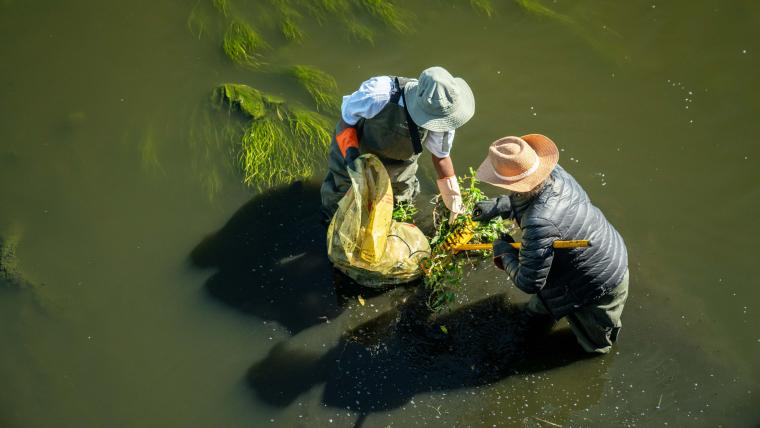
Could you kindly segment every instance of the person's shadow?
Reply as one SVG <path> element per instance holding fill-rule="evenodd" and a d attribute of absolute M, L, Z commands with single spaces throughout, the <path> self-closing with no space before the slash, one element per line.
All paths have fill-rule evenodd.
<path fill-rule="evenodd" d="M 363 289 L 332 268 L 326 254 L 326 229 L 320 222 L 320 200 L 318 183 L 297 183 L 260 194 L 238 210 L 221 229 L 207 237 L 192 250 L 190 260 L 196 267 L 217 269 L 205 285 L 208 294 L 233 307 L 262 319 L 277 321 L 294 334 L 304 329 L 335 317 L 343 311 L 343 303 L 361 294 L 366 297 L 381 293 L 385 290 Z"/>
<path fill-rule="evenodd" d="M 513 374 L 538 372 L 565 365 L 589 357 L 577 344 L 574 336 L 568 328 L 550 333 L 552 322 L 546 319 L 537 319 L 527 314 L 523 307 L 511 304 L 504 294 L 485 298 L 446 314 L 436 316 L 427 310 L 424 287 L 398 307 L 343 334 L 339 344 L 322 355 L 282 343 L 272 349 L 267 357 L 253 366 L 248 372 L 248 384 L 259 398 L 272 405 L 284 407 L 315 385 L 324 383 L 323 404 L 334 407 L 351 410 L 363 415 L 357 424 L 368 414 L 403 406 L 418 393 L 472 387 L 493 383 Z"/>

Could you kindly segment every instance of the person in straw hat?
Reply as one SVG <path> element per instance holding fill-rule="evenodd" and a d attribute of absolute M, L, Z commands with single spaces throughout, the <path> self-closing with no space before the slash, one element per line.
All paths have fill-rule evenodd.
<path fill-rule="evenodd" d="M 425 147 L 429 151 L 438 177 L 437 184 L 446 207 L 450 210 L 452 219 L 462 212 L 462 200 L 458 182 L 450 156 L 456 129 L 465 124 L 473 116 L 475 106 L 473 92 L 463 79 L 455 77 L 442 67 L 432 67 L 423 71 L 418 79 L 388 76 L 374 77 L 362 83 L 358 90 L 342 99 L 341 119 L 337 125 L 329 153 L 328 166 L 329 170 L 321 188 L 322 210 L 325 221 L 329 221 L 336 211 L 338 203 L 352 185 L 346 169 L 352 168 L 357 157 L 362 154 L 371 153 L 379 157 L 385 166 L 391 179 L 395 202 L 411 202 L 419 192 L 419 182 L 416 176 L 417 160 Z"/>
<path fill-rule="evenodd" d="M 534 317 L 555 320 L 566 317 L 581 346 L 589 353 L 608 353 L 621 330 L 621 316 L 628 293 L 629 274 L 626 248 L 623 239 L 598 208 L 592 204 L 588 196 L 575 179 L 558 164 L 559 153 L 553 141 L 539 133 L 520 137 L 504 137 L 491 144 L 486 158 L 477 171 L 477 179 L 508 191 L 510 194 L 477 203 L 472 220 L 487 221 L 497 216 L 515 220 L 522 231 L 522 246 L 518 251 L 509 244 L 515 241 L 507 233 L 494 242 L 494 263 L 500 269 L 504 270 L 519 289 L 533 295 L 527 305 L 528 312 Z M 591 240 L 590 248 L 554 249 L 552 245 L 555 240 Z"/>

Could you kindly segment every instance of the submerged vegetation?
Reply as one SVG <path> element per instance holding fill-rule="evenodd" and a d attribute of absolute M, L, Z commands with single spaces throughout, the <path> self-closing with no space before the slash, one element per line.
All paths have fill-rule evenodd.
<path fill-rule="evenodd" d="M 261 52 L 269 47 L 266 41 L 249 25 L 243 21 L 239 20 L 233 20 L 228 26 L 223 39 L 223 49 L 227 56 L 236 63 L 253 67 L 261 66 Z"/>
<path fill-rule="evenodd" d="M 320 25 L 332 24 L 357 43 L 374 44 L 376 32 L 384 28 L 400 33 L 412 31 L 415 20 L 407 5 L 397 0 L 270 0 L 263 2 L 248 0 L 197 0 L 187 20 L 188 27 L 198 37 L 218 31 L 223 52 L 234 63 L 252 69 L 255 73 L 283 74 L 295 79 L 308 94 L 313 104 L 313 110 L 271 95 L 249 85 L 228 83 L 220 86 L 214 92 L 216 105 L 223 103 L 237 106 L 251 121 L 245 126 L 220 131 L 192 133 L 194 139 L 207 139 L 218 143 L 220 138 L 227 139 L 228 147 L 234 147 L 235 157 L 243 173 L 243 183 L 260 188 L 309 177 L 313 173 L 316 160 L 324 159 L 329 144 L 333 118 L 322 115 L 337 116 L 340 106 L 337 82 L 330 74 L 315 67 L 304 65 L 268 64 L 265 56 L 272 46 L 267 40 L 275 30 L 285 43 L 301 43 L 309 37 L 304 25 L 309 19 Z M 543 5 L 537 0 L 514 0 L 524 11 L 568 23 L 568 18 Z M 497 13 L 492 0 L 466 0 L 472 9 L 490 18 Z M 218 190 L 221 181 L 219 171 L 210 166 L 214 170 L 203 179 L 210 194 Z M 161 167 L 151 161 L 153 145 L 147 144 L 142 147 L 143 161 L 154 169 Z M 209 148 L 204 151 L 208 159 Z"/>
<path fill-rule="evenodd" d="M 240 142 L 238 157 L 243 173 L 243 183 L 259 188 L 268 187 L 310 177 L 313 172 L 314 164 L 325 161 L 325 154 L 331 138 L 329 133 L 330 121 L 326 117 L 297 105 L 292 105 L 279 98 L 259 91 L 249 86 L 240 84 L 222 84 L 214 92 L 214 102 L 218 106 L 236 107 L 251 121 L 244 130 Z"/>
<path fill-rule="evenodd" d="M 21 236 L 19 229 L 12 229 L 4 236 L 0 235 L 0 284 L 7 284 L 16 287 L 23 287 L 29 284 L 24 278 L 20 271 L 17 258 L 17 249 Z"/>
<path fill-rule="evenodd" d="M 339 100 L 337 93 L 337 84 L 334 78 L 328 74 L 316 68 L 302 65 L 297 65 L 292 68 L 292 73 L 301 85 L 308 91 L 315 103 L 318 110 L 336 112 L 340 109 Z"/>
<path fill-rule="evenodd" d="M 455 234 L 467 227 L 472 227 L 474 232 L 471 243 L 490 243 L 497 239 L 501 233 L 513 231 L 514 225 L 511 221 L 502 220 L 498 217 L 487 223 L 473 223 L 469 216 L 463 215 L 456 218 L 453 223 L 449 223 L 447 212 L 441 199 L 437 198 L 435 202 L 436 206 L 433 212 L 435 229 L 434 235 L 431 241 L 432 254 L 423 264 L 425 271 L 424 283 L 429 293 L 428 306 L 434 310 L 439 310 L 454 302 L 464 280 L 464 267 L 490 255 L 490 251 L 478 253 L 461 252 L 454 254 L 445 245 L 446 241 Z M 470 168 L 470 176 L 462 177 L 461 182 L 469 184 L 462 190 L 463 206 L 465 212 L 472 212 L 476 203 L 487 198 L 477 186 L 477 181 L 474 177 L 474 171 Z"/>

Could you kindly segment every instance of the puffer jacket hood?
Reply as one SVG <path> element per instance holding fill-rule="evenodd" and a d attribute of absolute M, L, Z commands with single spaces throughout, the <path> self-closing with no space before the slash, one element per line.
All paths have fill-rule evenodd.
<path fill-rule="evenodd" d="M 623 239 L 598 208 L 592 204 L 587 195 L 574 178 L 557 164 L 539 195 L 529 198 L 516 194 L 510 195 L 513 216 L 523 230 L 522 245 L 519 255 L 508 253 L 503 258 L 505 269 L 517 287 L 527 293 L 538 294 L 553 316 L 558 319 L 606 294 L 622 281 L 628 267 L 627 252 Z M 589 239 L 592 245 L 587 248 L 565 249 L 552 249 L 552 243 L 556 240 L 572 240 Z"/>

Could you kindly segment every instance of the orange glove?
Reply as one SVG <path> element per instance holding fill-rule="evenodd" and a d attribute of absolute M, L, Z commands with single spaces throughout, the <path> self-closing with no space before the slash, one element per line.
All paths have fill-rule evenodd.
<path fill-rule="evenodd" d="M 336 134 L 336 141 L 343 157 L 346 161 L 346 166 L 353 168 L 353 163 L 359 155 L 359 143 L 356 128 L 352 127 L 348 127 Z"/>

